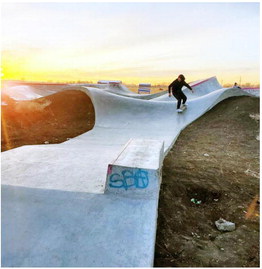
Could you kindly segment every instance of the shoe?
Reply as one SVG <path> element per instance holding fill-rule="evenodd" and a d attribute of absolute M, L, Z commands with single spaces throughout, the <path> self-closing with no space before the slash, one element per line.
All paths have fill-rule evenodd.
<path fill-rule="evenodd" d="M 179 113 L 183 112 L 183 110 L 179 108 L 180 109 L 177 109 L 178 114 Z"/>

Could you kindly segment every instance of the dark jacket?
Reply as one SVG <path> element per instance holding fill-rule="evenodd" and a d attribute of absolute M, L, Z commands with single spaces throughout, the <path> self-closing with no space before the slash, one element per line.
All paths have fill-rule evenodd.
<path fill-rule="evenodd" d="M 171 93 L 171 89 L 173 93 L 174 92 L 181 91 L 183 86 L 184 86 L 190 89 L 191 91 L 192 89 L 192 87 L 184 81 L 180 81 L 179 83 L 178 79 L 174 80 L 168 87 L 168 92 Z"/>

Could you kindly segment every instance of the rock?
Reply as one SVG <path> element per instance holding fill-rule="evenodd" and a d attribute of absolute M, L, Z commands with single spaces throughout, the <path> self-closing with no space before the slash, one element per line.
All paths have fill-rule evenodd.
<path fill-rule="evenodd" d="M 257 121 L 261 120 L 260 119 L 260 114 L 249 114 L 249 117 Z"/>
<path fill-rule="evenodd" d="M 246 171 L 244 171 L 245 174 L 256 178 L 260 179 L 260 176 L 258 172 L 254 171 L 253 171 L 248 168 Z"/>
<path fill-rule="evenodd" d="M 45 141 L 44 144 L 49 144 L 49 141 Z"/>
<path fill-rule="evenodd" d="M 218 219 L 220 220 L 215 221 L 215 224 L 218 230 L 221 231 L 225 232 L 228 231 L 234 231 L 235 229 L 235 223 L 227 221 L 222 218 Z"/>
<path fill-rule="evenodd" d="M 209 154 L 205 153 L 204 156 L 209 157 Z"/>

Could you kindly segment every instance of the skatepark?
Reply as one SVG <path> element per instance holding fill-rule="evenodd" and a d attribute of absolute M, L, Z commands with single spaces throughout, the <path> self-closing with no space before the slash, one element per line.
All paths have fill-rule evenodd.
<path fill-rule="evenodd" d="M 2 156 L 2 266 L 30 266 L 105 267 L 148 267 L 153 266 L 159 190 L 161 183 L 161 171 L 163 160 L 184 128 L 225 99 L 235 96 L 249 96 L 253 93 L 234 88 L 223 89 L 215 77 L 193 83 L 194 94 L 185 89 L 188 100 L 188 110 L 181 114 L 175 112 L 176 102 L 174 98 L 169 98 L 166 92 L 153 95 L 136 95 L 124 87 L 110 87 L 103 85 L 72 85 L 67 88 L 81 90 L 90 97 L 95 109 L 95 125 L 92 130 L 75 138 L 61 144 L 25 146 L 4 152 Z"/>

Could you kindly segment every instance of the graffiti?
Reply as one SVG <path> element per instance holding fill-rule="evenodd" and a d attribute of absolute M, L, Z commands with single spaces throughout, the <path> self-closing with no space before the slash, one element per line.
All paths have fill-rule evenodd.
<path fill-rule="evenodd" d="M 122 175 L 115 173 L 110 176 L 109 182 L 109 186 L 113 188 L 123 188 L 127 190 L 132 187 L 140 189 L 148 188 L 147 187 L 149 183 L 148 172 L 144 170 L 140 169 L 139 169 L 135 171 L 131 170 L 123 170 L 121 173 Z"/>

